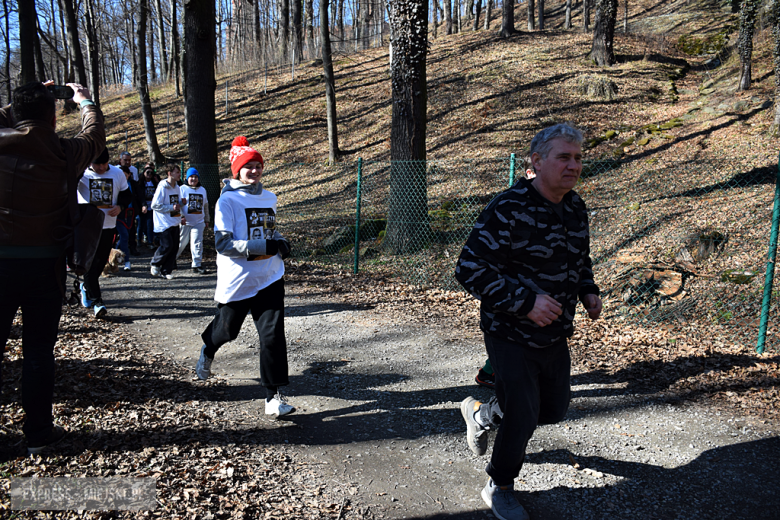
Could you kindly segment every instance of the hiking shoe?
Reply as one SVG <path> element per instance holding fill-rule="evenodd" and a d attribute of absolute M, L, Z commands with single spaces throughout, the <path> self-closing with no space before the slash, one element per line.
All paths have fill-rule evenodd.
<path fill-rule="evenodd" d="M 170 280 L 172 280 L 174 277 L 172 273 L 168 273 L 168 274 L 163 275 L 165 279 Z"/>
<path fill-rule="evenodd" d="M 94 313 L 96 318 L 101 318 L 105 317 L 107 313 L 107 309 L 104 304 L 100 301 L 96 302 L 93 308 L 94 309 Z"/>
<path fill-rule="evenodd" d="M 80 285 L 80 290 L 81 298 L 80 296 L 81 304 L 84 308 L 90 308 L 94 305 L 94 301 L 89 299 L 87 295 L 83 282 Z"/>
<path fill-rule="evenodd" d="M 151 268 L 151 275 L 154 277 L 159 277 L 161 274 L 160 268 L 158 266 L 152 265 Z"/>
<path fill-rule="evenodd" d="M 198 274 L 204 275 L 208 273 L 207 272 L 203 267 L 199 266 L 192 268 L 193 273 Z"/>
<path fill-rule="evenodd" d="M 130 261 L 126 261 L 124 265 L 124 271 L 130 271 L 131 269 L 131 263 Z"/>
<path fill-rule="evenodd" d="M 479 369 L 477 376 L 475 378 L 476 383 L 481 386 L 491 389 L 495 389 L 495 383 L 493 374 L 489 374 L 482 369 Z"/>
<path fill-rule="evenodd" d="M 476 420 L 474 415 L 478 410 L 481 403 L 474 398 L 470 396 L 461 402 L 460 409 L 467 426 L 467 442 L 469 447 L 474 454 L 478 456 L 484 455 L 487 450 L 488 434 L 488 430 L 482 427 Z"/>
<path fill-rule="evenodd" d="M 265 414 L 269 415 L 273 415 L 277 417 L 286 416 L 284 415 L 290 414 L 296 411 L 294 407 L 288 404 L 280 393 L 278 393 L 270 400 L 266 399 L 265 404 Z"/>
<path fill-rule="evenodd" d="M 28 454 L 33 455 L 40 454 L 46 447 L 55 445 L 63 439 L 67 435 L 67 431 L 62 426 L 54 425 L 50 433 L 42 440 L 36 443 L 28 443 Z"/>
<path fill-rule="evenodd" d="M 213 361 L 213 358 L 209 358 L 205 353 L 206 345 L 204 344 L 201 349 L 201 354 L 196 366 L 196 373 L 199 379 L 204 380 L 208 379 L 211 374 L 211 365 Z"/>
<path fill-rule="evenodd" d="M 486 504 L 490 507 L 494 515 L 501 520 L 530 520 L 529 515 L 523 507 L 517 500 L 514 494 L 513 486 L 500 487 L 495 485 L 491 477 L 481 493 L 481 496 Z"/>

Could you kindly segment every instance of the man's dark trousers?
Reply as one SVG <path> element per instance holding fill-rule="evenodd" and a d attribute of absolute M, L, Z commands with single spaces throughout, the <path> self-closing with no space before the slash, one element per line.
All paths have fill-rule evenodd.
<path fill-rule="evenodd" d="M 94 302 L 102 302 L 102 295 L 99 283 L 99 278 L 108 261 L 114 241 L 114 237 L 116 233 L 116 227 L 108 229 L 103 229 L 90 269 L 84 274 L 84 287 L 88 298 Z"/>
<path fill-rule="evenodd" d="M 523 463 L 527 444 L 538 424 L 549 424 L 561 421 L 567 412 L 570 399 L 570 357 L 566 339 L 547 348 L 534 348 L 514 342 L 485 335 L 485 342 L 489 358 L 494 370 L 497 403 L 503 415 L 495 412 L 490 419 L 481 415 L 481 419 L 488 419 L 492 425 L 500 424 L 495 440 L 491 460 L 486 470 L 497 486 L 511 485 L 519 473 Z M 489 408 L 482 406 L 480 413 Z"/>
<path fill-rule="evenodd" d="M 29 444 L 41 441 L 50 433 L 53 425 L 52 407 L 55 372 L 54 350 L 62 308 L 63 290 L 60 285 L 66 276 L 64 258 L 46 258 L 42 259 L 0 259 L 0 360 L 3 355 L 17 309 L 21 307 L 23 320 L 22 341 L 22 406 L 26 414 L 23 430 Z"/>

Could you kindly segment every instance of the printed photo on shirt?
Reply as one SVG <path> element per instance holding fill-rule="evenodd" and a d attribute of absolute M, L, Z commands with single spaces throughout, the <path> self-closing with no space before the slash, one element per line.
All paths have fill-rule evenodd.
<path fill-rule="evenodd" d="M 203 213 L 203 194 L 194 194 L 190 193 L 188 197 L 187 208 L 188 214 L 194 215 L 198 215 Z"/>
<path fill-rule="evenodd" d="M 145 193 L 146 201 L 151 201 L 153 200 L 156 189 L 156 188 L 152 183 L 145 185 Z"/>
<path fill-rule="evenodd" d="M 89 202 L 99 208 L 109 208 L 113 207 L 112 201 L 113 199 L 113 179 L 107 178 L 109 179 L 89 179 L 89 186 L 90 198 Z"/>
<path fill-rule="evenodd" d="M 275 226 L 275 214 L 273 208 L 251 208 L 245 210 L 246 214 L 248 236 L 250 240 L 259 239 L 269 239 L 273 238 Z M 250 260 L 261 260 L 271 258 L 272 255 L 255 255 L 248 258 Z"/>
<path fill-rule="evenodd" d="M 169 195 L 169 203 L 170 205 L 174 205 L 179 204 L 179 196 L 175 194 L 176 195 Z M 181 215 L 180 211 L 173 211 L 169 214 L 173 217 L 177 217 Z"/>

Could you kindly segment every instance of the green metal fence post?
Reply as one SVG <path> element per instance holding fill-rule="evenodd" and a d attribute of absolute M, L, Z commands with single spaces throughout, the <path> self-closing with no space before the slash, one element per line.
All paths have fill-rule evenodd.
<path fill-rule="evenodd" d="M 780 156 L 778 159 L 778 170 L 776 174 L 776 184 L 774 200 L 772 223 L 766 271 L 762 306 L 758 339 L 757 344 L 756 351 L 760 354 L 764 352 L 765 348 L 766 337 L 771 300 L 776 257 L 778 241 L 778 229 L 780 226 Z"/>
<path fill-rule="evenodd" d="M 510 188 L 515 182 L 515 155 L 513 152 L 510 156 L 510 162 L 509 183 Z"/>
<path fill-rule="evenodd" d="M 356 223 L 355 228 L 354 251 L 354 274 L 357 274 L 359 269 L 359 251 L 360 229 L 361 196 L 362 182 L 362 158 L 358 158 L 357 186 L 356 207 Z"/>

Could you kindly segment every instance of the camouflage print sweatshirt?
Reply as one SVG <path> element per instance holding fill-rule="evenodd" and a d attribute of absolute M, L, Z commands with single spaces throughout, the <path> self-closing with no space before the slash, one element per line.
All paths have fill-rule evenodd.
<path fill-rule="evenodd" d="M 589 231 L 587 209 L 582 199 L 572 190 L 562 200 L 563 220 L 559 217 L 552 205 L 535 190 L 528 179 L 521 179 L 516 184 L 493 199 L 479 217 L 462 251 L 456 267 L 456 278 L 470 294 L 481 301 L 480 327 L 486 334 L 538 348 L 546 347 L 572 335 L 574 315 L 578 297 L 600 293 L 593 279 L 589 245 Z M 563 312 L 552 324 L 541 328 L 526 316 L 533 308 L 537 294 L 547 294 L 562 304 Z"/>

